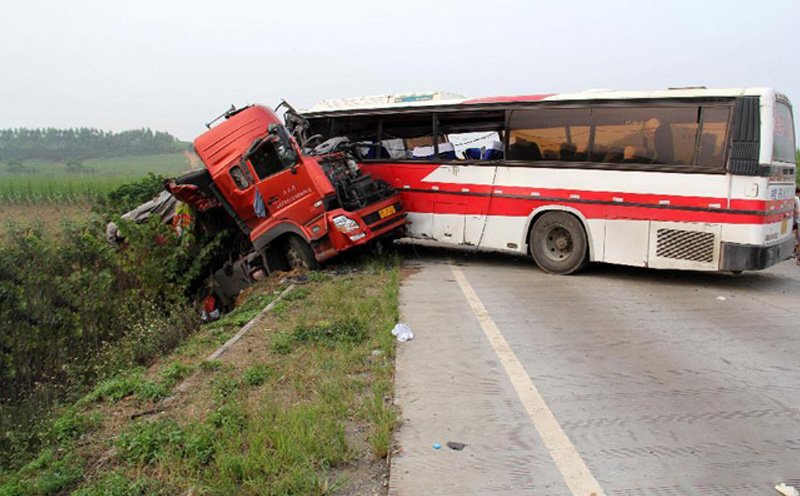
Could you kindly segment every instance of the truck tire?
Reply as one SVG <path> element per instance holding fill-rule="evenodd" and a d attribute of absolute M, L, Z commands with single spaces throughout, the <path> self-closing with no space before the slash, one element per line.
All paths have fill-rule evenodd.
<path fill-rule="evenodd" d="M 565 275 L 574 273 L 584 267 L 588 260 L 588 246 L 586 233 L 578 219 L 569 213 L 556 211 L 546 213 L 536 220 L 530 233 L 529 244 L 534 261 L 542 270 L 548 273 Z"/>
<path fill-rule="evenodd" d="M 285 258 L 290 269 L 311 270 L 318 270 L 319 264 L 309 243 L 294 235 L 289 236 L 284 246 L 284 252 Z"/>

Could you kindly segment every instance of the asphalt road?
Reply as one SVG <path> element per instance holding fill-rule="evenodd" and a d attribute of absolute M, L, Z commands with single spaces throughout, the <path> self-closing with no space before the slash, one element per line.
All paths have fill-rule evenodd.
<path fill-rule="evenodd" d="M 410 250 L 412 256 L 401 292 L 401 315 L 416 334 L 414 341 L 397 345 L 397 400 L 404 422 L 396 437 L 401 448 L 392 460 L 390 493 L 406 495 L 428 494 L 645 495 L 771 495 L 779 482 L 800 483 L 800 268 L 788 261 L 766 271 L 737 275 L 649 270 L 598 264 L 573 277 L 542 274 L 529 260 L 496 255 L 465 255 L 452 251 Z M 432 447 L 450 440 L 468 443 L 462 451 Z"/>

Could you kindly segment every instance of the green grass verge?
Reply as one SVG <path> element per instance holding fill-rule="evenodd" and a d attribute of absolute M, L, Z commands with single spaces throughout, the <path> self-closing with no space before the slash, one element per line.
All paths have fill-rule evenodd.
<path fill-rule="evenodd" d="M 343 474 L 356 459 L 378 463 L 389 454 L 398 416 L 392 405 L 394 339 L 390 332 L 398 317 L 399 260 L 393 255 L 379 259 L 367 259 L 359 264 L 361 272 L 341 277 L 313 273 L 312 282 L 293 291 L 245 338 L 214 362 L 204 360 L 220 343 L 224 333 L 231 333 L 255 315 L 283 289 L 273 282 L 263 292 L 256 289 L 240 307 L 220 321 L 202 329 L 154 367 L 133 369 L 103 382 L 54 423 L 54 442 L 33 462 L 19 471 L 0 475 L 0 494 L 55 494 L 70 491 L 78 495 L 235 494 L 251 495 L 328 494 L 349 485 Z M 155 408 L 165 413 L 130 415 L 154 408 L 160 399 L 178 394 L 177 406 Z M 176 393 L 175 385 L 186 379 L 189 386 Z"/>

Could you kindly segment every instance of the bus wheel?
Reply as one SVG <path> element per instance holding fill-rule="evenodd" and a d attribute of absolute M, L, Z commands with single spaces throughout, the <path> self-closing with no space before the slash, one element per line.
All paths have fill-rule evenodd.
<path fill-rule="evenodd" d="M 295 236 L 290 236 L 285 245 L 285 257 L 290 269 L 316 270 L 319 266 L 312 249 L 308 243 Z"/>
<path fill-rule="evenodd" d="M 549 212 L 537 219 L 530 234 L 529 243 L 534 261 L 543 271 L 554 274 L 571 274 L 582 268 L 587 263 L 588 253 L 587 236 L 580 222 L 573 215 L 563 212 Z"/>

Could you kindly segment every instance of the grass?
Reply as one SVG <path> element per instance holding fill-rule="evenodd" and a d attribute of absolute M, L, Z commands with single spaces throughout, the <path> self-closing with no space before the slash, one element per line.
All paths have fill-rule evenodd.
<path fill-rule="evenodd" d="M 341 277 L 313 273 L 310 283 L 289 293 L 262 322 L 216 361 L 203 360 L 217 347 L 223 334 L 233 332 L 255 315 L 284 288 L 273 278 L 254 288 L 245 301 L 222 320 L 206 326 L 149 369 L 137 368 L 104 381 L 73 407 L 66 408 L 54 428 L 53 444 L 29 465 L 13 473 L 0 474 L 0 495 L 74 491 L 78 495 L 233 494 L 253 495 L 328 494 L 347 487 L 352 479 L 370 480 L 376 485 L 371 493 L 385 491 L 371 469 L 359 476 L 358 467 L 379 464 L 385 472 L 398 416 L 392 405 L 394 339 L 390 332 L 397 319 L 398 272 L 398 258 L 368 259 L 358 264 L 360 272 Z M 158 402 L 169 395 L 170 402 Z"/>

